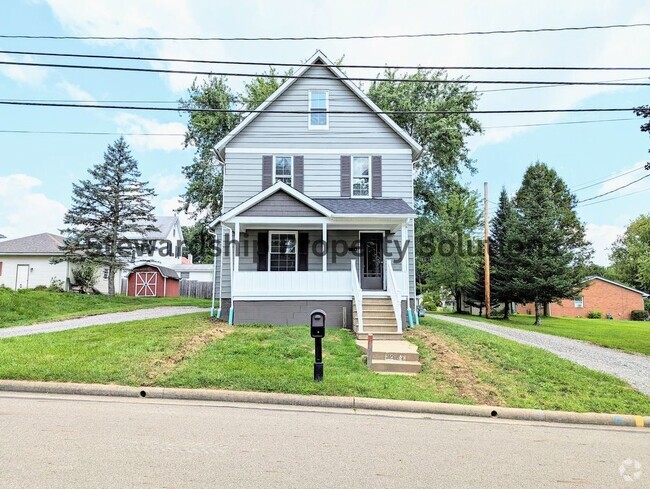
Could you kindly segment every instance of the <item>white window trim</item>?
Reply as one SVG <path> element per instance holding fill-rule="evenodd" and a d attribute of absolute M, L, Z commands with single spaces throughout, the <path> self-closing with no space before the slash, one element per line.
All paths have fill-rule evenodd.
<path fill-rule="evenodd" d="M 298 271 L 298 232 L 294 231 L 278 230 L 268 230 L 268 261 L 267 272 L 280 272 L 276 270 L 271 271 L 272 239 L 273 234 L 282 234 L 293 235 L 295 240 L 296 247 L 295 256 L 295 267 L 293 271 Z M 290 271 L 289 269 L 285 271 Z"/>
<path fill-rule="evenodd" d="M 309 90 L 308 95 L 308 116 L 307 114 L 308 122 L 308 130 L 329 130 L 330 115 L 329 110 L 329 90 Z M 312 92 L 321 93 L 325 93 L 325 103 L 326 125 L 312 125 L 311 122 L 312 100 Z"/>
<path fill-rule="evenodd" d="M 291 182 L 290 186 L 293 187 L 294 179 L 294 156 L 290 155 L 282 154 L 277 154 L 279 155 L 274 155 L 273 160 L 272 185 L 273 184 L 277 183 L 276 176 L 276 162 L 277 158 L 290 158 L 291 162 Z"/>
<path fill-rule="evenodd" d="M 578 298 L 574 299 L 574 307 L 577 308 L 584 308 L 584 296 L 579 296 Z"/>
<path fill-rule="evenodd" d="M 351 198 L 360 199 L 367 199 L 372 198 L 372 157 L 369 155 L 351 155 L 350 160 L 350 194 Z M 369 172 L 368 179 L 369 183 L 368 190 L 368 195 L 354 195 L 354 158 L 368 158 L 369 168 L 368 166 Z"/>

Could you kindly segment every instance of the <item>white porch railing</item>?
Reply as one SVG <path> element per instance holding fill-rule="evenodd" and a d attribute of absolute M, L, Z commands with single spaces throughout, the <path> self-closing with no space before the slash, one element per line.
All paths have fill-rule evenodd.
<path fill-rule="evenodd" d="M 397 329 L 398 333 L 402 333 L 403 331 L 401 303 L 402 298 L 391 260 L 386 260 L 387 280 L 387 290 L 390 295 L 397 324 Z M 399 274 L 403 276 L 403 273 Z"/>
<path fill-rule="evenodd" d="M 232 297 L 238 300 L 291 299 L 339 299 L 350 298 L 353 294 L 348 271 L 301 271 L 281 272 L 240 271 L 234 273 L 235 277 Z"/>
<path fill-rule="evenodd" d="M 361 333 L 363 332 L 363 321 L 362 290 L 360 286 L 358 273 L 356 265 L 356 260 L 352 259 L 351 262 L 351 281 L 352 289 L 357 316 L 358 328 L 358 332 Z"/>

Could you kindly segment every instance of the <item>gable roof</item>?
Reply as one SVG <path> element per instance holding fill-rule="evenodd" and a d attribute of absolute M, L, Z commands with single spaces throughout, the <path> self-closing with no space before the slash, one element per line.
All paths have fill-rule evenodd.
<path fill-rule="evenodd" d="M 422 151 L 422 147 L 403 129 L 391 118 L 385 113 L 356 85 L 340 70 L 318 49 L 315 54 L 302 66 L 297 70 L 293 77 L 287 80 L 253 112 L 248 114 L 231 132 L 218 142 L 214 149 L 221 161 L 225 161 L 224 154 L 225 147 L 245 128 L 253 121 L 301 77 L 315 64 L 321 64 L 328 69 L 399 136 L 412 148 L 413 159 L 416 159 Z"/>
<path fill-rule="evenodd" d="M 613 285 L 629 290 L 633 292 L 638 293 L 645 297 L 650 296 L 650 294 L 641 291 L 628 286 L 618 282 L 596 275 L 592 275 L 585 278 L 582 282 L 589 282 L 595 280 L 600 280 Z"/>
<path fill-rule="evenodd" d="M 130 239 L 159 240 L 167 239 L 174 226 L 179 222 L 179 217 L 175 215 L 171 216 L 155 216 L 155 220 L 151 224 L 158 228 L 159 231 L 151 231 L 147 232 L 143 235 L 131 232 L 125 234 L 126 237 Z M 140 225 L 146 225 L 146 222 L 141 222 Z"/>
<path fill-rule="evenodd" d="M 309 197 L 281 181 L 277 181 L 275 184 L 236 206 L 210 223 L 211 227 L 222 221 L 226 221 L 238 215 L 254 206 L 277 192 L 282 191 L 326 217 L 330 217 L 333 213 L 328 209 Z"/>
<path fill-rule="evenodd" d="M 64 241 L 63 237 L 49 233 L 43 233 L 32 235 L 0 242 L 0 254 L 4 255 L 23 254 L 54 255 L 58 255 L 62 254 L 60 247 L 64 245 Z"/>

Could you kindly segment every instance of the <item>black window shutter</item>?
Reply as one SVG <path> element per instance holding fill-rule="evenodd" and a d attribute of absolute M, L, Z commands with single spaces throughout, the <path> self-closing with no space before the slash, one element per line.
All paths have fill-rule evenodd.
<path fill-rule="evenodd" d="M 268 271 L 268 231 L 258 232 L 257 249 L 257 259 L 258 257 L 257 270 L 260 271 Z"/>
<path fill-rule="evenodd" d="M 341 197 L 351 197 L 351 156 L 347 155 L 343 155 L 340 157 L 341 175 Z"/>
<path fill-rule="evenodd" d="M 263 190 L 269 187 L 273 184 L 273 156 L 269 155 L 264 155 L 262 158 L 263 167 L 262 165 L 262 190 Z"/>
<path fill-rule="evenodd" d="M 309 241 L 309 233 L 298 233 L 298 271 L 308 271 L 308 263 Z"/>
<path fill-rule="evenodd" d="M 382 156 L 372 156 L 372 198 L 382 197 Z"/>
<path fill-rule="evenodd" d="M 294 176 L 293 179 L 293 187 L 300 192 L 304 192 L 304 156 L 294 156 L 293 161 L 294 168 L 293 169 Z"/>

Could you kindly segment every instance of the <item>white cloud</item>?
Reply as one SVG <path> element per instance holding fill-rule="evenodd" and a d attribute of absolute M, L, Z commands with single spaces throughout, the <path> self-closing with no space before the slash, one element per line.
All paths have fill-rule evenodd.
<path fill-rule="evenodd" d="M 620 194 L 628 192 L 642 190 L 650 188 L 650 184 L 649 179 L 644 180 L 635 184 L 631 183 L 646 175 L 640 169 L 644 168 L 645 162 L 638 162 L 608 177 L 608 181 L 604 182 L 600 188 L 598 194 L 602 193 L 611 192 L 626 185 L 630 185 L 629 187 L 619 190 Z M 611 196 L 619 195 L 618 192 Z"/>
<path fill-rule="evenodd" d="M 63 80 L 62 82 L 57 83 L 57 87 L 66 93 L 71 99 L 78 100 L 86 102 L 96 102 L 96 99 L 92 95 L 76 85 Z"/>
<path fill-rule="evenodd" d="M 29 85 L 40 85 L 48 75 L 48 70 L 42 67 L 11 65 L 0 65 L 0 73 L 18 83 Z M 0 61 L 11 62 L 32 62 L 35 60 L 30 56 L 14 56 L 14 57 L 4 54 L 0 54 Z"/>
<path fill-rule="evenodd" d="M 14 238 L 44 232 L 58 233 L 58 229 L 63 226 L 63 217 L 67 208 L 61 203 L 50 198 L 35 190 L 43 184 L 40 179 L 24 174 L 12 174 L 5 176 L 0 176 L 0 233 L 10 238 Z"/>
<path fill-rule="evenodd" d="M 179 175 L 165 174 L 158 174 L 153 176 L 151 180 L 151 184 L 155 190 L 157 194 L 166 194 L 178 189 L 185 181 L 183 177 Z"/>
<path fill-rule="evenodd" d="M 182 212 L 178 212 L 178 208 L 181 206 L 182 202 L 179 197 L 172 197 L 172 198 L 160 200 L 157 206 L 157 212 L 161 215 L 178 215 L 183 226 L 190 226 L 194 224 L 195 220 L 191 219 L 186 213 Z"/>
<path fill-rule="evenodd" d="M 132 114 L 128 113 L 120 113 L 115 117 L 115 121 L 118 127 L 118 132 L 126 133 L 125 139 L 135 148 L 143 150 L 161 150 L 167 152 L 182 150 L 186 126 L 179 122 L 166 123 Z"/>
<path fill-rule="evenodd" d="M 620 226 L 605 224 L 600 225 L 596 224 L 586 224 L 586 237 L 593 244 L 594 252 L 593 261 L 597 264 L 605 266 L 609 264 L 609 254 L 612 243 L 616 240 L 618 236 L 624 233 L 625 229 L 624 227 Z"/>

